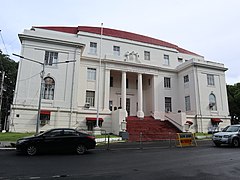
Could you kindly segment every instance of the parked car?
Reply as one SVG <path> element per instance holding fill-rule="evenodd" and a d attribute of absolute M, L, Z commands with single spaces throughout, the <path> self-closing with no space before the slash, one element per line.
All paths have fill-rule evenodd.
<path fill-rule="evenodd" d="M 238 147 L 240 144 L 240 126 L 239 124 L 237 125 L 232 125 L 228 126 L 221 131 L 223 132 L 220 132 L 213 134 L 212 139 L 215 145 L 217 146 L 221 146 L 221 144 L 226 144 L 231 145 L 235 147 Z"/>
<path fill-rule="evenodd" d="M 80 132 L 76 130 L 68 128 L 58 128 L 49 130 L 34 136 L 21 138 L 17 140 L 16 145 L 16 151 L 22 153 L 32 156 L 38 153 L 45 152 L 74 152 L 78 154 L 83 154 L 89 149 L 94 149 L 96 145 L 95 137 L 92 136 L 88 134 Z"/>

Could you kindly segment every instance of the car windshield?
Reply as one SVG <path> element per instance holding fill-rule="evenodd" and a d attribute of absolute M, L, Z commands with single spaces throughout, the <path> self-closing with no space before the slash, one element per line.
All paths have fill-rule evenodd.
<path fill-rule="evenodd" d="M 237 132 L 238 131 L 240 127 L 238 126 L 230 126 L 224 131 L 227 132 Z"/>
<path fill-rule="evenodd" d="M 34 135 L 36 136 L 40 136 L 49 132 L 50 130 L 51 132 L 51 129 L 46 131 L 40 132 L 37 134 Z"/>

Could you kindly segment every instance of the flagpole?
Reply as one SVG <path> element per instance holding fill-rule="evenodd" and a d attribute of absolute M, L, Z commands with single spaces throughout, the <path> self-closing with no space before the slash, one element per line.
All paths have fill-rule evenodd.
<path fill-rule="evenodd" d="M 97 115 L 96 124 L 96 128 L 99 128 L 99 114 L 100 98 L 100 89 L 101 73 L 101 66 L 102 56 L 101 58 L 102 54 L 102 43 L 103 27 L 103 23 L 101 23 L 101 27 L 100 40 L 100 47 L 99 51 L 100 49 L 99 56 L 99 66 L 98 81 L 98 85 L 97 90 L 98 88 L 97 97 Z"/>

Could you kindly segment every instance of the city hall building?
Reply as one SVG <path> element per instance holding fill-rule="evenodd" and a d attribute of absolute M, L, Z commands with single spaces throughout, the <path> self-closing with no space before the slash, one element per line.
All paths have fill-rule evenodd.
<path fill-rule="evenodd" d="M 226 68 L 223 64 L 205 60 L 203 56 L 164 41 L 149 37 L 129 32 L 107 28 L 83 26 L 73 27 L 33 27 L 29 30 L 25 30 L 19 37 L 22 45 L 15 94 L 10 117 L 10 131 L 23 132 L 35 132 L 37 115 L 40 110 L 39 131 L 59 127 L 67 127 L 91 130 L 98 124 L 104 130 L 109 133 L 117 134 L 125 129 L 126 118 L 130 116 L 137 117 L 140 121 L 146 117 L 151 117 L 157 121 L 168 121 L 182 131 L 201 132 L 206 132 L 215 127 L 221 128 L 230 124 L 225 77 Z"/>

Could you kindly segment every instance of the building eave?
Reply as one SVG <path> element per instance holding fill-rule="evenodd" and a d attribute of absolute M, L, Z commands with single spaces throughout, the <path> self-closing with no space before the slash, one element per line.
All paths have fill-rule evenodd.
<path fill-rule="evenodd" d="M 224 72 L 228 70 L 228 68 L 224 67 L 224 64 L 214 62 L 210 61 L 201 60 L 197 59 L 192 59 L 180 65 L 176 68 L 178 72 L 179 72 L 190 67 L 201 67 L 211 69 L 217 70 L 224 71 Z"/>
<path fill-rule="evenodd" d="M 84 46 L 86 45 L 78 42 L 69 41 L 58 39 L 46 37 L 39 36 L 20 34 L 18 35 L 21 42 L 24 40 L 34 40 L 40 42 L 47 42 L 55 44 L 59 44 L 63 45 L 72 46 L 82 48 L 86 47 Z"/>

